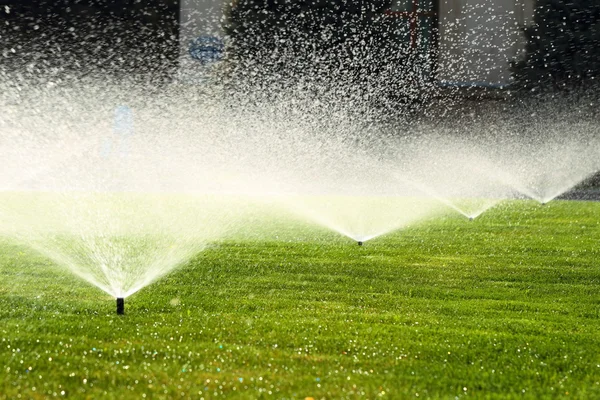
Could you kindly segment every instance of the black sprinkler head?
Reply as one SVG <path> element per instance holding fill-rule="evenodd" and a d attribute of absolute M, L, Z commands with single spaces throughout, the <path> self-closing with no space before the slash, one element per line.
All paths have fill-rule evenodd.
<path fill-rule="evenodd" d="M 361 241 L 359 241 L 357 242 L 358 246 L 362 246 L 363 244 L 363 242 Z"/>
<path fill-rule="evenodd" d="M 474 220 L 474 217 L 469 217 L 469 220 L 472 221 Z"/>
<path fill-rule="evenodd" d="M 117 307 L 117 314 L 120 315 L 124 315 L 124 298 L 118 298 L 116 299 Z"/>
<path fill-rule="evenodd" d="M 541 202 L 540 204 L 543 206 L 547 205 L 546 204 L 546 202 Z"/>

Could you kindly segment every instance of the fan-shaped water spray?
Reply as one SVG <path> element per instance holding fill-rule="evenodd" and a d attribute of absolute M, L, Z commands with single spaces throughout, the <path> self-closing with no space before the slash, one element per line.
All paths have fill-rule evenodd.
<path fill-rule="evenodd" d="M 415 122 L 399 134 L 396 125 L 376 125 L 365 110 L 355 111 L 353 104 L 315 98 L 299 89 L 246 103 L 212 87 L 199 91 L 174 84 L 154 88 L 147 94 L 144 87 L 91 82 L 60 86 L 19 88 L 18 103 L 4 115 L 1 148 L 11 163 L 3 172 L 0 212 L 4 221 L 2 233 L 15 237 L 116 298 L 125 298 L 182 264 L 244 222 L 244 213 L 257 201 L 280 204 L 302 218 L 343 234 L 360 245 L 381 235 L 425 221 L 452 209 L 472 220 L 500 201 L 526 195 L 547 202 L 597 170 L 597 143 L 591 140 L 588 125 L 575 128 L 583 134 L 567 140 L 531 140 L 522 135 L 508 136 L 509 127 L 490 124 L 446 128 Z M 567 128 L 549 121 L 545 128 L 556 132 Z M 472 134 L 490 125 L 494 134 Z"/>
<path fill-rule="evenodd" d="M 232 215 L 239 210 L 239 202 L 232 196 L 199 193 L 203 183 L 195 184 L 194 166 L 180 162 L 174 171 L 159 163 L 169 150 L 153 141 L 151 130 L 133 138 L 133 114 L 128 107 L 119 107 L 116 111 L 113 130 L 99 128 L 94 132 L 60 132 L 50 135 L 21 126 L 17 136 L 24 139 L 14 142 L 11 151 L 19 156 L 13 159 L 18 178 L 8 182 L 0 197 L 0 215 L 4 222 L 2 232 L 22 241 L 70 271 L 118 299 L 126 298 L 183 263 L 231 229 L 234 219 Z M 181 169 L 190 168 L 186 186 L 175 190 L 169 179 L 175 175 L 182 179 Z M 38 169 L 38 161 L 30 158 L 39 155 L 46 165 Z M 51 115 L 42 117 L 51 125 L 53 119 Z M 171 148 L 178 146 L 172 138 Z M 49 154 L 38 149 L 52 150 Z"/>
<path fill-rule="evenodd" d="M 557 121 L 555 117 L 549 117 L 548 122 L 535 124 L 532 129 L 509 141 L 504 139 L 499 147 L 495 145 L 496 155 L 489 157 L 496 166 L 491 178 L 512 187 L 518 192 L 543 204 L 547 203 L 567 192 L 600 170 L 600 145 L 597 127 L 593 124 L 587 123 L 568 123 Z"/>

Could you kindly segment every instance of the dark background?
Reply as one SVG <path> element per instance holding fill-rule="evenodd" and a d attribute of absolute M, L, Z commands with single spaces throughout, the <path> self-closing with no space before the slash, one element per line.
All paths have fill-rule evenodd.
<path fill-rule="evenodd" d="M 179 5 L 177 0 L 0 0 L 0 64 L 6 68 L 23 68 L 24 64 L 33 69 L 39 68 L 40 73 L 52 69 L 82 74 L 99 69 L 117 73 L 135 73 L 168 74 L 176 65 L 178 54 Z"/>

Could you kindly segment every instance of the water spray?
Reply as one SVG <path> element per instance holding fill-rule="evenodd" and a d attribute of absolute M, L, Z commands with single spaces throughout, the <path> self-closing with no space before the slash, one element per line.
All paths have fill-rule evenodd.
<path fill-rule="evenodd" d="M 124 298 L 120 297 L 116 299 L 117 309 L 117 314 L 120 315 L 124 315 Z"/>

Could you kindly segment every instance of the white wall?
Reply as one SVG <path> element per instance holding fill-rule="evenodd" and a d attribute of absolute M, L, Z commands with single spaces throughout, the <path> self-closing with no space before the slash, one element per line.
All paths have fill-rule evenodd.
<path fill-rule="evenodd" d="M 510 83 L 510 61 L 521 55 L 524 45 L 524 37 L 521 29 L 532 20 L 534 0 L 440 0 L 439 16 L 440 20 L 439 65 L 438 78 L 442 83 L 465 84 L 475 83 L 481 85 L 501 85 Z"/>

